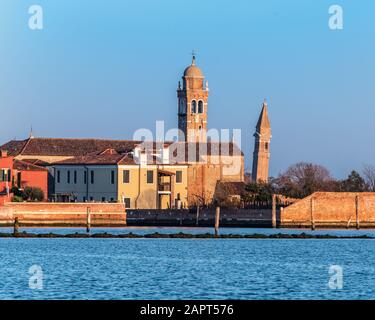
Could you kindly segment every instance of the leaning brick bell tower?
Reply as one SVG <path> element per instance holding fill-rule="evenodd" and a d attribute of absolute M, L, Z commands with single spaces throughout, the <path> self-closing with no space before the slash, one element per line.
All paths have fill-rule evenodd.
<path fill-rule="evenodd" d="M 269 174 L 270 148 L 270 141 L 272 137 L 271 132 L 271 128 L 270 121 L 268 115 L 268 108 L 266 100 L 264 100 L 261 113 L 256 126 L 256 130 L 254 135 L 255 141 L 253 156 L 252 179 L 255 182 L 268 182 Z"/>

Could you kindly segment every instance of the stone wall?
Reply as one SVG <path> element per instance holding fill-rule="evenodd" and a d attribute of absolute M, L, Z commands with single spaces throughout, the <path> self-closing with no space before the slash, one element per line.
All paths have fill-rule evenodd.
<path fill-rule="evenodd" d="M 375 193 L 346 193 L 324 192 L 318 192 L 301 200 L 283 209 L 280 214 L 280 225 L 283 227 L 331 227 L 366 228 L 375 227 Z"/>
<path fill-rule="evenodd" d="M 87 213 L 89 209 L 92 226 L 121 226 L 126 225 L 126 215 L 124 205 L 116 203 L 59 203 L 7 203 L 0 208 L 0 226 L 12 225 L 16 217 L 18 217 L 20 224 L 24 226 L 79 226 L 86 225 L 87 221 Z"/>

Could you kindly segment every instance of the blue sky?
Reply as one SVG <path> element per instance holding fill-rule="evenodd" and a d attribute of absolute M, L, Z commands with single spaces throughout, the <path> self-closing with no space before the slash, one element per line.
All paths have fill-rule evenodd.
<path fill-rule="evenodd" d="M 32 124 L 36 136 L 53 137 L 85 137 L 131 139 L 134 131 L 140 128 L 155 128 L 155 120 L 164 120 L 167 129 L 177 127 L 177 107 L 176 88 L 185 67 L 190 64 L 192 48 L 197 51 L 197 63 L 202 69 L 210 85 L 208 127 L 213 128 L 242 128 L 242 148 L 246 157 L 246 167 L 250 169 L 253 144 L 252 136 L 263 99 L 267 97 L 273 133 L 270 175 L 275 176 L 297 161 L 309 161 L 325 165 L 337 177 L 344 177 L 353 169 L 361 170 L 364 163 L 375 163 L 374 135 L 375 103 L 374 77 L 375 71 L 375 42 L 374 1 L 281 0 L 214 0 L 122 0 L 1 0 L 0 5 L 0 105 L 1 111 L 0 144 L 14 138 L 21 139 L 27 138 Z M 28 7 L 34 4 L 42 5 L 44 12 L 44 30 L 35 31 L 28 29 Z M 328 28 L 328 7 L 333 4 L 342 5 L 344 12 L 344 29 L 333 31 Z"/>

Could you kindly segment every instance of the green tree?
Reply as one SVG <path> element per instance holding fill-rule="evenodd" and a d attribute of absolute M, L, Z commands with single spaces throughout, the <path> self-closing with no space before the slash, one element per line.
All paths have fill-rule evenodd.
<path fill-rule="evenodd" d="M 344 192 L 362 192 L 367 191 L 367 188 L 366 183 L 364 179 L 357 171 L 353 170 L 346 179 L 340 181 L 339 184 L 339 191 Z"/>

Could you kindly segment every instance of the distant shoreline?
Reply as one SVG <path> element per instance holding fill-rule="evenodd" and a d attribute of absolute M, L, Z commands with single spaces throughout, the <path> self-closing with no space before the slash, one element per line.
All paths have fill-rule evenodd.
<path fill-rule="evenodd" d="M 107 238 L 133 239 L 137 238 L 152 239 L 375 239 L 375 237 L 366 235 L 354 236 L 339 236 L 326 234 L 324 235 L 313 235 L 305 233 L 295 234 L 284 234 L 280 233 L 267 235 L 263 234 L 249 234 L 245 235 L 233 234 L 225 234 L 216 236 L 210 233 L 198 234 L 179 233 L 169 234 L 162 234 L 157 232 L 148 234 L 135 234 L 131 232 L 124 234 L 96 233 L 92 234 L 88 233 L 58 234 L 54 233 L 46 233 L 40 234 L 24 232 L 20 232 L 16 234 L 12 233 L 0 233 L 0 238 L 83 238 Z"/>

